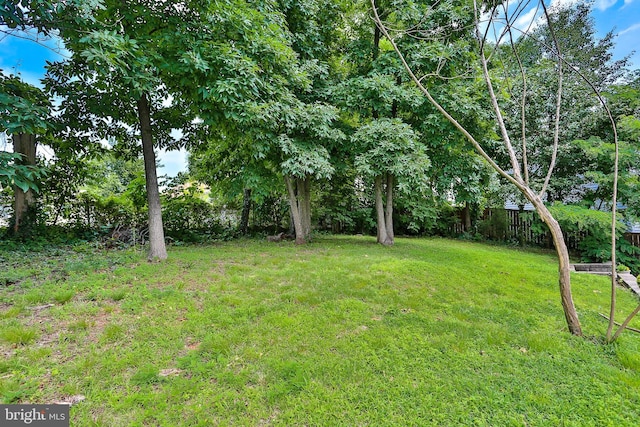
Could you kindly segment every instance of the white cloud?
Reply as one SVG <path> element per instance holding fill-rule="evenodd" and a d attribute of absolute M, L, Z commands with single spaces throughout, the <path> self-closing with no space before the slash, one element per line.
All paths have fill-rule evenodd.
<path fill-rule="evenodd" d="M 637 23 L 619 32 L 618 35 L 624 35 L 624 34 L 636 31 L 640 29 L 640 23 Z"/>
<path fill-rule="evenodd" d="M 601 11 L 605 11 L 616 4 L 618 0 L 596 0 L 594 4 L 595 8 Z"/>
<path fill-rule="evenodd" d="M 529 11 L 517 19 L 514 26 L 519 30 L 525 32 L 533 29 L 540 25 L 540 21 L 538 13 L 539 9 L 534 7 Z"/>
<path fill-rule="evenodd" d="M 183 149 L 178 151 L 171 151 L 159 150 L 158 157 L 159 162 L 162 166 L 159 171 L 160 174 L 166 174 L 172 177 L 176 176 L 180 172 L 185 172 L 187 168 L 187 151 Z"/>

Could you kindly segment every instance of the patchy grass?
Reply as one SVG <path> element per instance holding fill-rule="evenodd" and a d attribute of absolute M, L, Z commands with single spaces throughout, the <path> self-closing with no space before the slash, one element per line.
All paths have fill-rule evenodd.
<path fill-rule="evenodd" d="M 128 426 L 132 425 L 197 426 L 226 425 L 314 425 L 635 426 L 640 418 L 640 335 L 626 332 L 614 346 L 600 343 L 607 324 L 597 313 L 608 313 L 608 278 L 585 275 L 573 275 L 574 297 L 588 338 L 576 338 L 567 333 L 560 305 L 554 257 L 465 242 L 436 239 L 398 239 L 395 248 L 376 246 L 371 238 L 333 237 L 320 239 L 306 247 L 246 240 L 213 245 L 173 248 L 167 263 L 147 263 L 142 253 L 80 250 L 34 255 L 28 265 L 4 253 L 3 274 L 9 286 L 0 287 L 0 400 L 4 403 L 49 403 L 80 395 L 87 398 L 71 408 L 72 425 Z M 619 290 L 619 319 L 635 307 L 637 299 Z"/>

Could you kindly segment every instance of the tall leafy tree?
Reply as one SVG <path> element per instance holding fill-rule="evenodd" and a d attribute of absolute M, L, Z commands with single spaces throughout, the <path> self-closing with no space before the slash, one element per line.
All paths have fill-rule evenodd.
<path fill-rule="evenodd" d="M 296 243 L 303 243 L 308 240 L 311 230 L 311 179 L 329 178 L 335 171 L 330 159 L 330 151 L 343 140 L 343 133 L 334 126 L 339 114 L 327 98 L 329 88 L 337 70 L 335 59 L 335 50 L 339 40 L 339 30 L 342 24 L 341 11 L 345 5 L 335 0 L 279 0 L 279 6 L 285 18 L 287 27 L 291 35 L 291 45 L 297 56 L 299 66 L 305 73 L 310 83 L 305 86 L 298 85 L 291 88 L 291 109 L 281 116 L 276 133 L 276 149 L 289 198 L 296 236 Z"/>
<path fill-rule="evenodd" d="M 427 180 L 426 171 L 429 166 L 429 160 L 418 140 L 418 136 L 409 125 L 397 119 L 376 119 L 358 129 L 352 138 L 354 144 L 364 147 L 356 157 L 355 165 L 362 175 L 374 181 L 375 204 L 377 227 L 377 242 L 386 245 L 392 245 L 394 241 L 393 212 L 393 201 L 394 189 L 399 182 L 404 190 L 411 193 L 412 197 L 424 197 L 427 186 Z"/>
<path fill-rule="evenodd" d="M 153 42 L 148 37 L 150 32 L 161 25 L 161 10 L 146 9 L 141 2 L 104 2 L 104 8 L 95 10 L 92 19 L 86 20 L 83 26 L 76 28 L 63 28 L 60 34 L 66 45 L 75 54 L 68 61 L 53 68 L 50 73 L 50 87 L 59 95 L 67 98 L 62 104 L 62 108 L 76 109 L 71 100 L 75 97 L 82 97 L 91 92 L 97 92 L 99 102 L 88 100 L 80 105 L 86 109 L 80 119 L 94 122 L 105 121 L 108 125 L 119 124 L 121 129 L 135 125 L 140 135 L 145 166 L 149 212 L 150 259 L 163 259 L 167 257 L 164 239 L 154 149 L 152 119 L 152 106 L 160 105 L 162 95 L 158 89 L 163 86 L 157 71 L 157 60 L 159 52 L 149 46 Z M 70 116 L 71 111 L 66 110 L 66 117 Z M 144 19 L 144 24 L 136 21 Z"/>
<path fill-rule="evenodd" d="M 216 127 L 236 126 L 255 110 L 260 108 L 261 96 L 269 95 L 280 82 L 272 72 L 282 58 L 289 55 L 279 27 L 267 13 L 273 9 L 267 1 L 258 8 L 245 1 L 207 2 L 160 2 L 139 0 L 131 2 L 106 1 L 80 29 L 69 28 L 61 32 L 66 44 L 75 54 L 68 62 L 51 68 L 51 87 L 68 98 L 62 107 L 71 114 L 80 109 L 87 128 L 93 125 L 103 136 L 131 142 L 132 130 L 137 130 L 141 141 L 146 173 L 150 236 L 150 258 L 166 258 L 154 150 L 158 146 L 192 145 Z M 171 129 L 181 129 L 184 136 L 178 141 L 171 137 Z M 86 93 L 95 93 L 98 97 L 87 97 Z"/>
<path fill-rule="evenodd" d="M 297 244 L 305 243 L 309 239 L 311 231 L 311 179 L 330 178 L 334 171 L 334 167 L 330 163 L 329 153 L 326 147 L 342 140 L 343 136 L 342 132 L 331 127 L 337 116 L 336 111 L 332 107 L 321 104 L 307 104 L 301 103 L 290 126 L 284 128 L 278 137 L 279 148 L 282 156 L 281 166 L 289 198 L 295 230 Z"/>
<path fill-rule="evenodd" d="M 35 193 L 38 189 L 38 183 L 44 171 L 36 166 L 36 154 L 37 136 L 43 134 L 50 125 L 50 103 L 44 93 L 39 89 L 24 82 L 18 76 L 5 76 L 0 69 L 0 129 L 10 135 L 13 143 L 13 153 L 2 153 L 0 168 L 1 184 L 14 186 L 14 200 L 13 233 L 18 233 L 35 204 Z"/>
<path fill-rule="evenodd" d="M 466 223 L 471 226 L 470 206 L 479 204 L 484 198 L 484 190 L 493 173 L 482 164 L 472 148 L 453 126 L 447 122 L 431 104 L 421 97 L 406 73 L 392 46 L 370 19 L 370 2 L 359 2 L 347 26 L 350 36 L 345 53 L 347 79 L 333 90 L 333 95 L 345 113 L 350 115 L 349 123 L 354 131 L 380 118 L 397 119 L 411 126 L 418 138 L 418 146 L 431 160 L 431 169 L 427 174 L 426 183 L 431 189 L 431 194 L 426 197 L 406 195 L 404 204 L 409 206 L 411 215 L 435 213 L 434 205 L 439 202 L 447 203 L 452 199 L 466 207 Z M 402 2 L 377 2 L 379 16 L 396 29 L 403 29 L 406 22 L 423 23 L 427 21 L 434 27 L 427 30 L 419 26 L 396 41 L 401 48 L 412 53 L 408 59 L 412 66 L 426 71 L 422 81 L 469 127 L 484 137 L 489 133 L 486 124 L 486 105 L 479 101 L 479 90 L 468 72 L 471 63 L 475 58 L 471 50 L 472 36 L 466 32 L 444 30 L 454 25 L 461 29 L 471 24 L 472 17 L 462 2 L 448 2 L 441 4 L 436 12 L 429 13 L 424 2 L 406 2 L 407 8 L 398 7 Z M 430 30 L 435 35 L 428 44 L 423 42 Z M 443 28 L 436 31 L 437 24 Z"/>
<path fill-rule="evenodd" d="M 227 146 L 221 152 L 232 152 L 243 157 L 243 168 L 233 167 L 226 173 L 240 172 L 247 187 L 253 173 L 279 174 L 284 182 L 289 199 L 297 243 L 307 242 L 311 229 L 311 180 L 318 178 L 327 178 L 334 172 L 329 157 L 329 149 L 343 137 L 334 127 L 338 112 L 326 102 L 325 89 L 331 73 L 332 44 L 339 16 L 336 2 L 331 0 L 297 0 L 267 2 L 257 9 L 265 16 L 263 24 L 255 28 L 244 28 L 244 34 L 253 31 L 262 37 L 240 56 L 229 60 L 239 65 L 228 70 L 229 76 L 210 88 L 197 88 L 205 93 L 204 103 L 200 103 L 198 115 L 204 121 L 198 131 L 202 131 L 209 144 Z M 198 52 L 199 57 L 204 58 L 207 52 Z M 223 127 L 218 126 L 222 117 L 225 123 Z M 213 147 L 211 152 L 217 152 L 219 148 Z"/>

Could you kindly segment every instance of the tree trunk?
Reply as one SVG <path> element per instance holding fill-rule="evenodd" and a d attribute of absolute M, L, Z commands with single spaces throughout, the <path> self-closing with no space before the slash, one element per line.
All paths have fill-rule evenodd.
<path fill-rule="evenodd" d="M 286 176 L 284 177 L 289 197 L 290 208 L 293 219 L 295 231 L 295 243 L 299 245 L 300 244 L 305 244 L 306 240 L 304 235 L 302 222 L 299 205 L 299 201 L 296 195 L 296 189 L 293 182 L 291 177 Z"/>
<path fill-rule="evenodd" d="M 300 202 L 302 207 L 301 214 L 301 218 L 303 229 L 304 236 L 306 241 L 310 241 L 311 233 L 311 182 L 308 176 L 303 180 L 298 180 L 301 191 L 299 191 L 298 195 L 299 198 L 302 192 L 302 196 Z"/>
<path fill-rule="evenodd" d="M 140 124 L 144 160 L 148 209 L 149 233 L 149 239 L 150 247 L 148 255 L 148 260 L 163 260 L 167 258 L 167 254 L 164 236 L 160 198 L 156 167 L 156 161 L 153 142 L 149 102 L 145 93 L 137 102 L 139 120 Z"/>
<path fill-rule="evenodd" d="M 292 209 L 290 209 L 289 214 L 290 218 L 289 225 L 289 233 L 287 234 L 294 236 L 295 234 L 295 224 Z"/>
<path fill-rule="evenodd" d="M 14 185 L 14 221 L 13 230 L 14 234 L 18 234 L 30 209 L 35 203 L 35 196 L 34 191 L 30 189 L 26 192 Z M 23 155 L 21 163 L 25 165 L 36 165 L 36 140 L 35 135 L 22 133 L 12 135 L 14 153 L 18 153 Z"/>
<path fill-rule="evenodd" d="M 582 336 L 582 331 L 580 323 L 573 301 L 570 282 L 569 257 L 569 253 L 563 235 L 561 228 L 542 201 L 538 198 L 532 199 L 530 198 L 542 220 L 546 223 L 549 228 L 557 253 L 559 264 L 559 284 L 562 304 L 565 317 L 569 330 L 573 335 Z"/>
<path fill-rule="evenodd" d="M 465 233 L 470 231 L 472 226 L 471 221 L 471 213 L 470 209 L 469 202 L 465 202 L 465 205 L 463 209 L 463 219 L 464 229 Z"/>
<path fill-rule="evenodd" d="M 251 208 L 251 196 L 252 190 L 249 188 L 245 188 L 243 196 L 243 205 L 240 224 L 240 233 L 247 236 L 248 230 L 249 217 Z"/>
<path fill-rule="evenodd" d="M 85 203 L 85 209 L 86 221 L 87 229 L 91 229 L 91 208 L 89 200 L 86 200 Z"/>
<path fill-rule="evenodd" d="M 389 237 L 386 225 L 385 210 L 383 198 L 383 181 L 382 176 L 375 177 L 374 187 L 375 185 L 375 203 L 377 223 L 377 242 L 384 245 L 389 245 Z"/>
<path fill-rule="evenodd" d="M 392 174 L 387 174 L 386 193 L 385 220 L 385 225 L 387 236 L 387 245 L 393 245 L 394 243 L 393 211 L 393 199 L 394 177 Z"/>
<path fill-rule="evenodd" d="M 296 242 L 300 242 L 299 244 L 310 242 L 311 228 L 311 212 L 310 189 L 310 180 L 307 176 L 305 179 L 300 179 L 296 178 L 295 182 L 291 183 L 292 189 L 294 189 L 294 195 L 295 199 L 291 200 L 291 195 L 290 200 L 293 213 L 297 209 L 299 220 L 299 228 L 294 216 L 294 224 L 296 231 Z"/>

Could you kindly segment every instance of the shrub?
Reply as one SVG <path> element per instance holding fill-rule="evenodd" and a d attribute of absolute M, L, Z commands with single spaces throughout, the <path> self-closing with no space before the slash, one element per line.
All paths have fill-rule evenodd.
<path fill-rule="evenodd" d="M 455 234 L 455 225 L 460 223 L 460 218 L 455 207 L 448 203 L 442 203 L 437 208 L 436 215 L 437 215 L 432 232 L 437 235 L 451 237 Z"/>
<path fill-rule="evenodd" d="M 491 215 L 487 218 L 478 222 L 478 229 L 481 234 L 491 240 L 504 240 L 508 238 L 508 219 L 506 210 L 502 209 L 495 209 L 491 211 Z"/>

